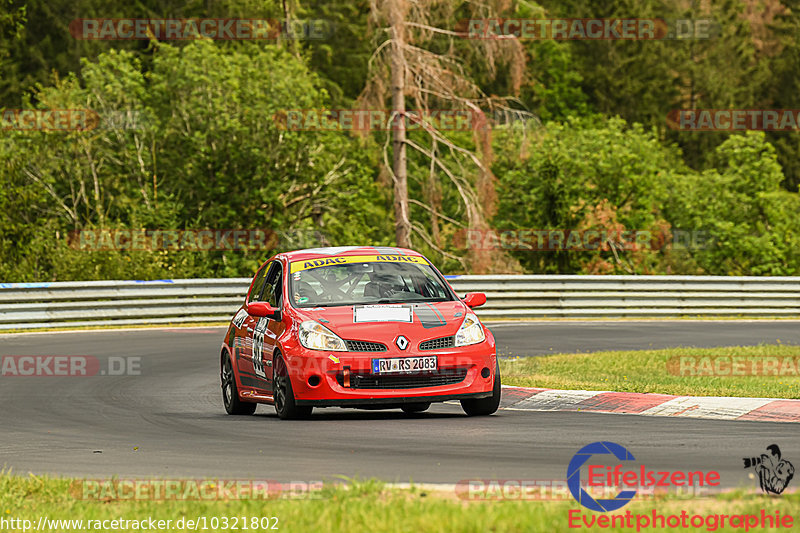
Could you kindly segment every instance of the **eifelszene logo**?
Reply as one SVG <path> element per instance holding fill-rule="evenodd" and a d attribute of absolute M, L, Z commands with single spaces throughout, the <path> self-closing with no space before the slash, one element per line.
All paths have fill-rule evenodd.
<path fill-rule="evenodd" d="M 581 486 L 581 468 L 594 454 L 613 454 L 619 461 L 635 461 L 634 456 L 622 446 L 611 442 L 595 442 L 585 446 L 577 452 L 568 465 L 567 476 L 567 484 L 570 491 L 577 502 L 591 510 L 603 512 L 612 511 L 620 508 L 627 504 L 636 494 L 636 490 L 620 491 L 615 498 L 594 500 Z"/>
<path fill-rule="evenodd" d="M 782 458 L 780 448 L 776 443 L 766 447 L 768 454 L 763 454 L 759 457 L 743 458 L 744 466 L 745 469 L 753 468 L 757 473 L 762 491 L 769 494 L 781 494 L 789 484 L 793 477 L 795 470 L 792 463 Z"/>
<path fill-rule="evenodd" d="M 626 471 L 623 464 L 617 464 L 612 467 L 590 462 L 593 456 L 610 455 L 616 458 L 620 463 L 636 461 L 635 457 L 624 447 L 613 442 L 601 441 L 586 445 L 577 452 L 568 465 L 567 474 L 567 485 L 572 495 L 579 504 L 593 511 L 606 512 L 617 510 L 624 506 L 636 496 L 638 489 L 659 489 L 667 492 L 670 488 L 696 488 L 720 485 L 720 473 L 715 471 L 684 471 L 676 470 L 656 471 L 648 469 L 644 464 L 629 464 Z M 582 487 L 581 470 L 586 465 L 587 477 L 585 487 L 618 487 L 623 486 L 629 490 L 620 490 L 615 497 L 595 499 Z"/>

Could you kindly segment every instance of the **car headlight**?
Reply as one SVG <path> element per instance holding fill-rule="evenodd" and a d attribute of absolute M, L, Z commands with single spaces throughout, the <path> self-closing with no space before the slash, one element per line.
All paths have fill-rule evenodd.
<path fill-rule="evenodd" d="M 343 340 L 327 328 L 315 321 L 308 320 L 301 323 L 299 329 L 299 339 L 301 344 L 308 349 L 316 350 L 339 351 L 347 351 L 347 348 Z"/>
<path fill-rule="evenodd" d="M 479 343 L 485 341 L 485 334 L 482 326 L 477 317 L 471 313 L 467 313 L 465 318 L 455 337 L 455 346 L 465 346 Z"/>

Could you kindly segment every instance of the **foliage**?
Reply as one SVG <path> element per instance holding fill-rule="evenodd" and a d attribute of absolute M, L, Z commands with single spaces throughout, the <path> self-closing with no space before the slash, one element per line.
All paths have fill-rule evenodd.
<path fill-rule="evenodd" d="M 68 231 L 92 228 L 318 230 L 332 243 L 359 241 L 380 242 L 385 234 L 383 196 L 374 183 L 374 164 L 368 151 L 358 149 L 358 141 L 334 132 L 316 133 L 282 131 L 273 116 L 284 109 L 322 107 L 326 98 L 315 76 L 285 50 L 275 46 L 221 48 L 209 42 L 196 42 L 180 48 L 158 43 L 151 71 L 144 72 L 133 53 L 113 50 L 83 65 L 84 88 L 74 76 L 41 90 L 36 96 L 41 108 L 64 109 L 89 108 L 100 113 L 101 126 L 91 131 L 66 133 L 16 132 L 3 139 L 0 150 L 4 196 L 0 199 L 3 233 L 2 278 L 23 280 L 132 277 L 232 276 L 249 274 L 272 250 L 216 252 L 89 252 L 68 248 L 65 238 Z M 122 113 L 134 122 L 111 124 L 107 119 Z"/>
<path fill-rule="evenodd" d="M 679 227 L 701 228 L 707 232 L 708 241 L 705 246 L 686 250 L 703 272 L 726 275 L 797 275 L 800 271 L 798 246 L 800 233 L 800 195 L 783 190 L 780 186 L 783 176 L 773 146 L 767 142 L 763 133 L 732 136 L 716 149 L 711 157 L 713 168 L 697 176 L 686 175 L 677 177 L 667 209 L 668 217 Z"/>
<path fill-rule="evenodd" d="M 91 0 L 0 0 L 0 109 L 94 109 L 103 120 L 93 130 L 48 133 L 0 129 L 0 281 L 231 276 L 247 275 L 274 250 L 321 244 L 393 244 L 391 177 L 384 164 L 392 149 L 384 131 L 360 137 L 343 131 L 291 131 L 280 128 L 280 114 L 293 109 L 354 107 L 369 86 L 386 36 L 369 0 L 344 3 L 325 0 L 234 0 L 227 3 L 143 0 L 134 4 Z M 419 131 L 409 133 L 408 182 L 413 244 L 449 272 L 462 272 L 476 266 L 459 237 L 465 226 L 489 223 L 495 229 L 562 229 L 651 232 L 653 239 L 646 249 L 555 252 L 498 251 L 482 266 L 494 272 L 797 275 L 800 271 L 800 138 L 796 133 L 680 132 L 669 128 L 665 116 L 672 109 L 797 109 L 800 90 L 800 13 L 781 0 L 725 0 L 718 2 L 595 0 L 480 2 L 424 0 L 425 11 L 409 8 L 410 64 L 408 107 L 459 109 L 478 104 L 494 121 L 493 130 L 441 131 L 438 138 Z M 304 41 L 207 42 L 91 41 L 70 36 L 69 23 L 76 18 L 162 17 L 275 18 L 328 19 L 334 32 L 327 39 Z M 616 18 L 713 19 L 717 30 L 707 39 L 570 41 L 525 39 L 513 44 L 458 36 L 463 20 L 495 14 L 512 18 Z M 290 235 L 264 249 L 249 251 L 79 251 L 66 243 L 71 231 L 96 228 L 219 229 L 260 228 Z M 704 239 L 682 245 L 679 232 L 698 232 Z"/>
<path fill-rule="evenodd" d="M 638 125 L 629 128 L 621 118 L 607 119 L 598 116 L 584 119 L 570 119 L 564 123 L 548 123 L 528 139 L 515 138 L 512 132 L 505 137 L 508 148 L 497 156 L 495 172 L 500 177 L 500 207 L 495 222 L 497 228 L 520 230 L 598 230 L 616 237 L 619 232 L 633 230 L 659 235 L 666 222 L 659 208 L 669 194 L 666 188 L 670 176 L 682 170 L 678 153 L 673 149 L 662 147 L 653 133 Z M 527 271 L 537 273 L 652 273 L 657 263 L 657 251 L 650 250 L 649 241 L 643 250 L 635 251 L 519 251 L 513 253 Z"/>

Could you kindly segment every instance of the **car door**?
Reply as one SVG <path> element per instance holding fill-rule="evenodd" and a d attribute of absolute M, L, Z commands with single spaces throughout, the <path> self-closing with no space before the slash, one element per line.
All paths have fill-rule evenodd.
<path fill-rule="evenodd" d="M 263 317 L 248 316 L 249 323 L 248 332 L 251 337 L 250 345 L 252 346 L 250 361 L 253 373 L 259 384 L 258 388 L 268 393 L 272 392 L 272 376 L 273 354 L 277 339 L 284 327 L 282 321 Z M 274 308 L 281 309 L 282 303 L 282 292 L 283 275 L 281 261 L 275 260 L 270 264 L 266 275 L 263 289 L 259 294 L 255 295 L 257 299 L 251 300 L 269 303 Z"/>
<path fill-rule="evenodd" d="M 260 300 L 259 299 L 264 290 L 267 278 L 272 262 L 263 265 L 254 277 L 245 303 L 236 315 L 233 321 L 236 331 L 233 349 L 235 361 L 240 378 L 242 387 L 264 389 L 267 385 L 266 381 L 256 373 L 252 362 L 253 350 L 253 335 L 258 318 L 250 316 L 247 311 L 247 303 Z"/>

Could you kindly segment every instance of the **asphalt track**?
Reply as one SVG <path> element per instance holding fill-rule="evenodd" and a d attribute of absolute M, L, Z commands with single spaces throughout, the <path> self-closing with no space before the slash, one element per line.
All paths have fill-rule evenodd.
<path fill-rule="evenodd" d="M 477 478 L 508 479 L 564 479 L 567 463 L 579 448 L 593 441 L 608 440 L 624 445 L 649 469 L 718 470 L 726 487 L 755 485 L 742 467 L 741 457 L 759 455 L 768 444 L 779 443 L 785 458 L 800 464 L 800 424 L 657 418 L 605 414 L 503 411 L 486 418 L 466 418 L 458 405 L 435 405 L 429 412 L 414 418 L 397 411 L 316 410 L 311 421 L 279 421 L 271 407 L 260 406 L 254 417 L 227 417 L 221 405 L 217 361 L 222 328 L 191 329 L 81 332 L 0 336 L 0 355 L 91 355 L 103 360 L 110 356 L 141 357 L 141 375 L 80 377 L 0 377 L 0 466 L 20 474 L 29 472 L 86 477 L 177 477 L 181 476 L 315 481 L 344 476 L 377 477 L 386 481 L 448 483 Z M 800 325 L 796 322 L 572 322 L 492 325 L 503 355 L 533 355 L 558 351 L 641 348 L 682 345 L 710 346 L 780 341 L 787 344 L 800 344 Z"/>

